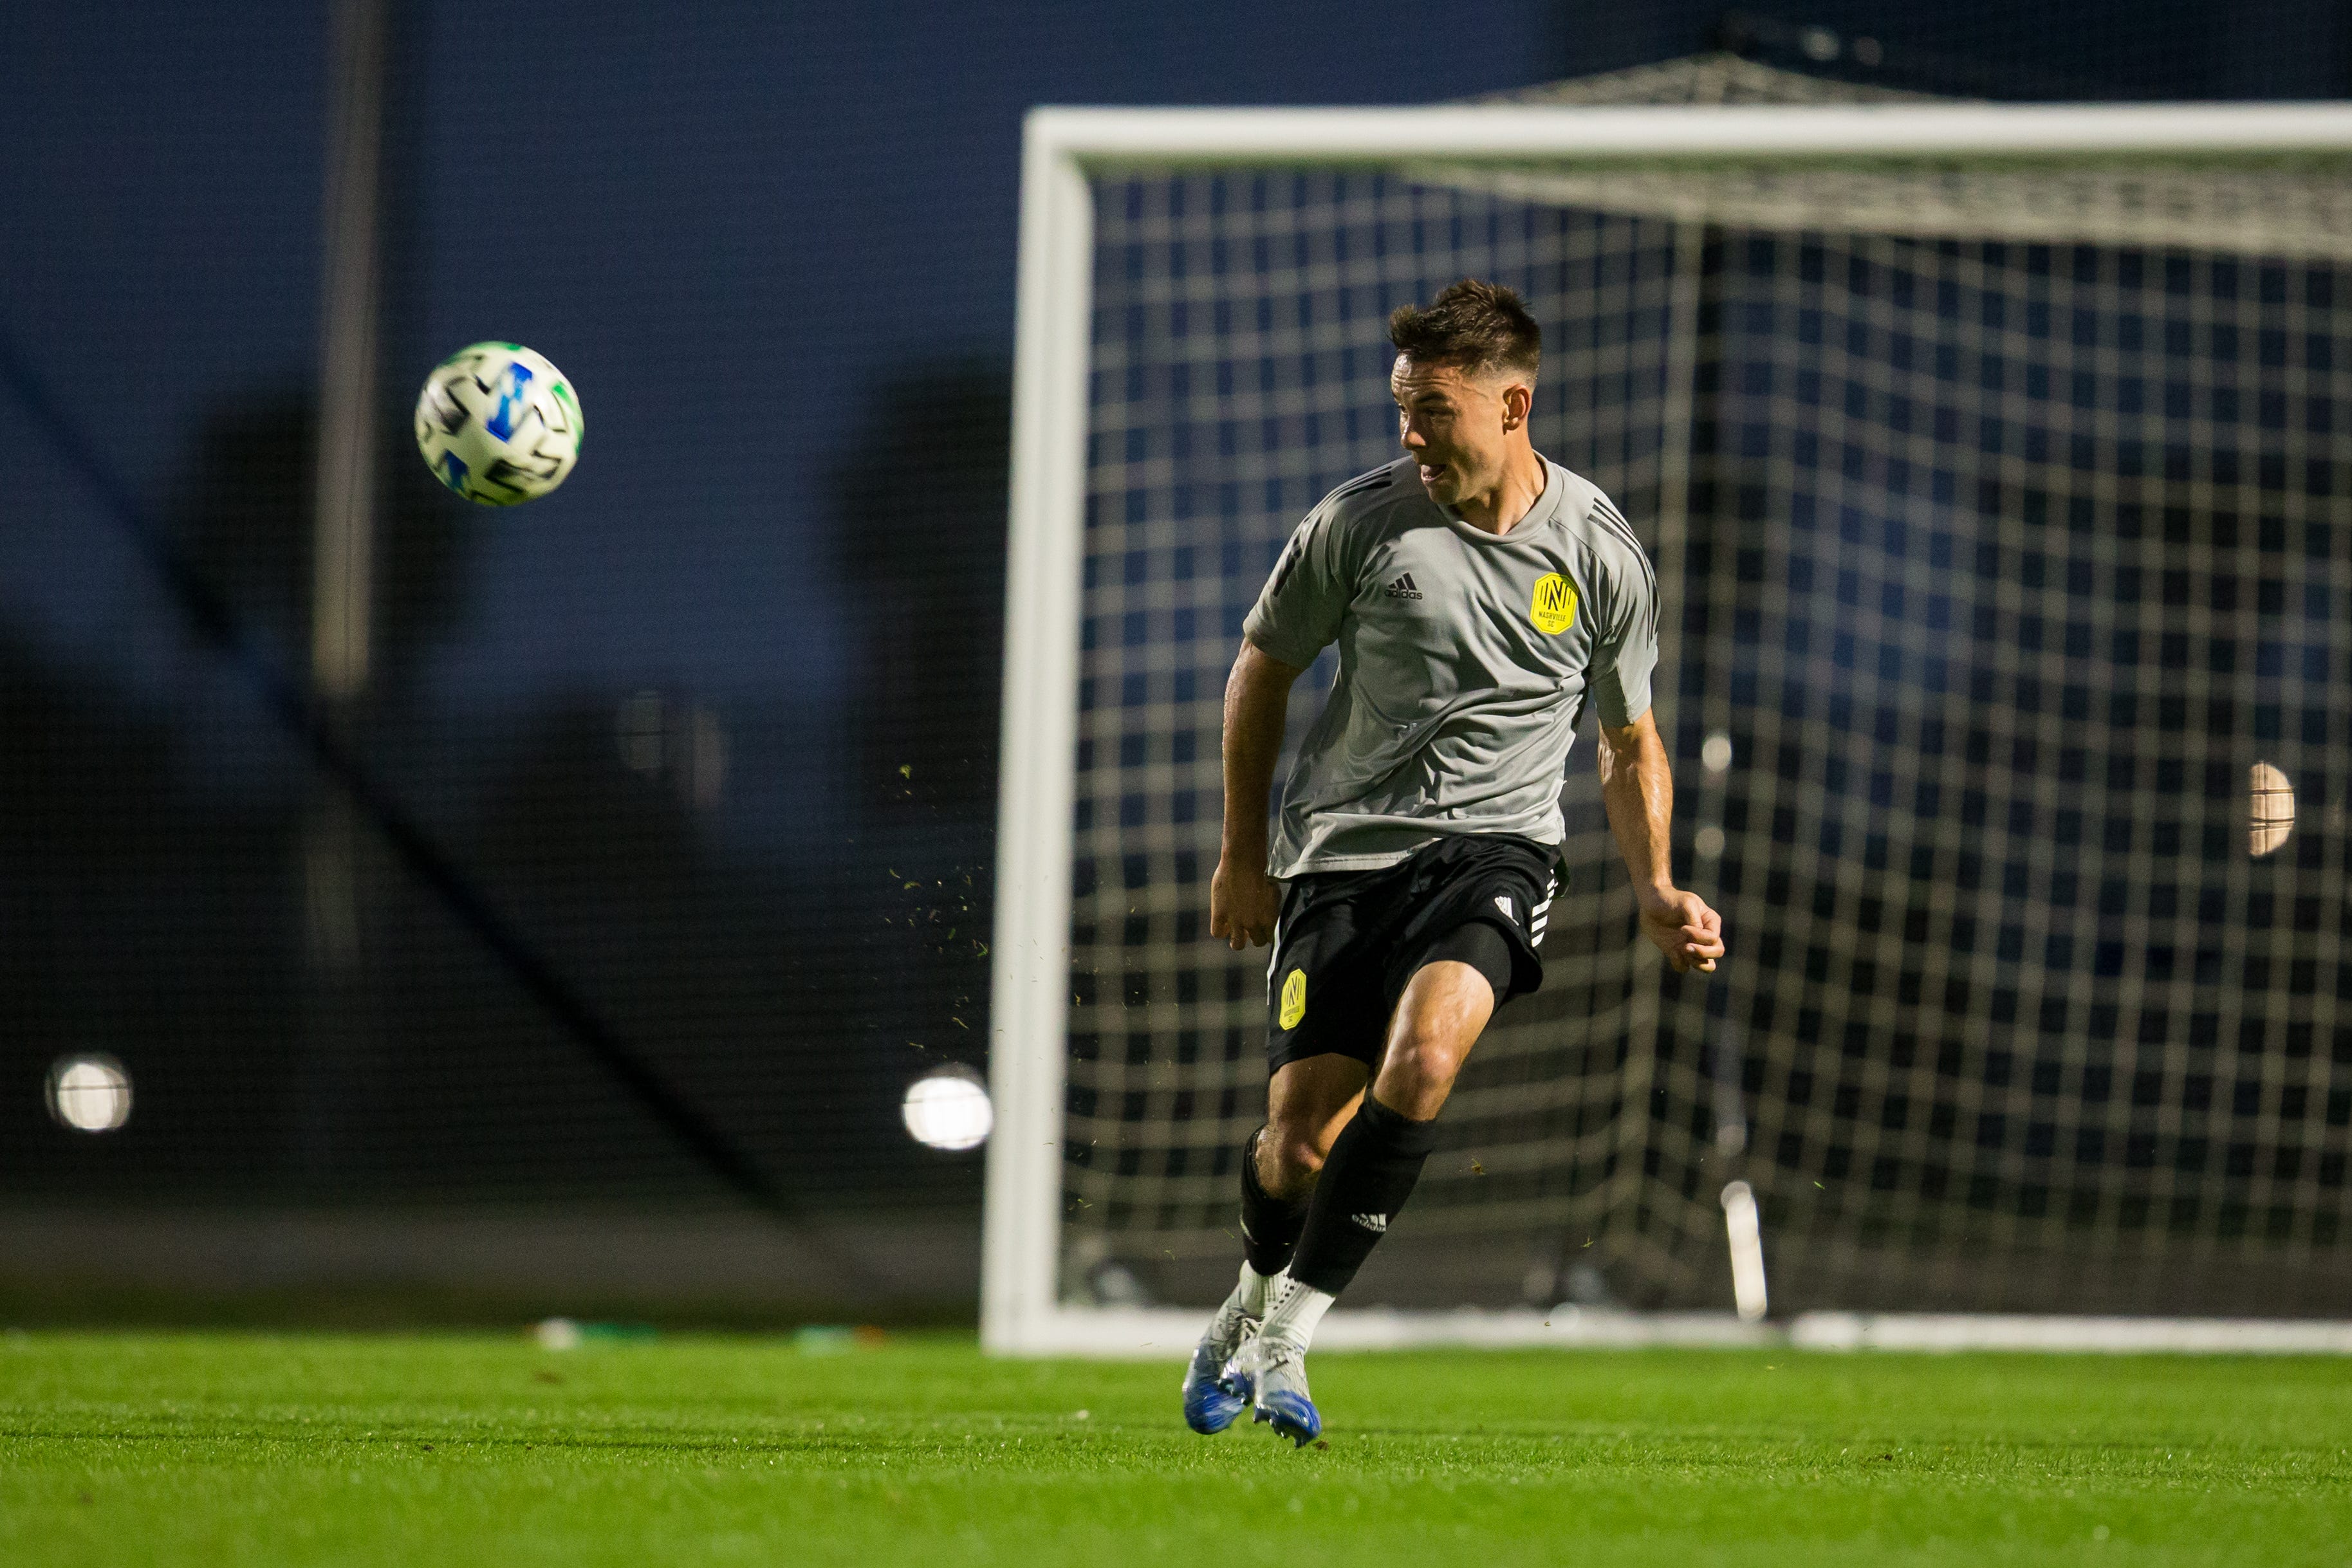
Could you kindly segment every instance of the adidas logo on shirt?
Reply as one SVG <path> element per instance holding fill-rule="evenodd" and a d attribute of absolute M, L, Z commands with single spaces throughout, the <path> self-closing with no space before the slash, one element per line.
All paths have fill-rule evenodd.
<path fill-rule="evenodd" d="M 1354 1223 L 1376 1235 L 1384 1235 L 1388 1223 L 1388 1216 L 1381 1214 L 1358 1214 L 1350 1217 Z"/>
<path fill-rule="evenodd" d="M 1421 601 L 1425 595 L 1415 586 L 1411 572 L 1406 572 L 1386 587 L 1384 592 L 1389 598 Z"/>

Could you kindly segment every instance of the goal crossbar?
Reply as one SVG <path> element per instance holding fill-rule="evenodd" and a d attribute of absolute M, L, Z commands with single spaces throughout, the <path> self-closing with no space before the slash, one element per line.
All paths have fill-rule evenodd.
<path fill-rule="evenodd" d="M 982 1309 L 983 1345 L 995 1354 L 1055 1354 L 1070 1344 L 1069 1314 L 1057 1294 L 1074 805 L 1093 282 L 1093 179 L 1140 171 L 1275 167 L 1422 171 L 1435 163 L 1574 172 L 1671 165 L 1798 170 L 1946 160 L 2084 167 L 2159 161 L 2302 161 L 2336 176 L 2352 148 L 2352 109 L 2319 104 L 2073 106 L 1872 105 L 1193 110 L 1036 109 L 1026 118 L 1020 221 L 1001 790 L 992 969 L 991 1083 L 997 1118 L 987 1168 Z M 1334 1343 L 1353 1333 L 1334 1316 Z M 2063 238 L 2043 224 L 2034 238 Z"/>
<path fill-rule="evenodd" d="M 1671 161 L 1829 162 L 1907 158 L 2074 160 L 2090 157 L 2165 158 L 2352 153 L 2352 113 L 2338 104 L 2076 105 L 1899 104 L 1602 106 L 1497 105 L 1367 109 L 1037 109 L 1026 120 L 1028 152 L 1090 172 L 1194 167 L 1380 165 L 1440 158 L 1591 162 Z"/>

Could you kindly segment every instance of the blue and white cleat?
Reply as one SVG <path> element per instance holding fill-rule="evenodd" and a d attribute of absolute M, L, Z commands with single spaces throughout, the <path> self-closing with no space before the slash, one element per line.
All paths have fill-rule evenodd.
<path fill-rule="evenodd" d="M 1260 1337 L 1252 1343 L 1245 1375 L 1231 1380 L 1244 1384 L 1255 1406 L 1255 1422 L 1272 1425 L 1276 1434 L 1290 1439 L 1300 1448 L 1318 1437 L 1323 1427 L 1319 1414 L 1309 1395 L 1304 1367 L 1304 1347 L 1288 1341 L 1274 1341 Z"/>
<path fill-rule="evenodd" d="M 1229 1300 L 1213 1321 L 1192 1354 L 1181 1387 L 1185 1422 L 1194 1432 L 1212 1436 L 1228 1429 L 1249 1402 L 1247 1385 L 1235 1389 L 1230 1373 L 1259 1327 L 1259 1317 L 1244 1311 L 1236 1301 Z"/>

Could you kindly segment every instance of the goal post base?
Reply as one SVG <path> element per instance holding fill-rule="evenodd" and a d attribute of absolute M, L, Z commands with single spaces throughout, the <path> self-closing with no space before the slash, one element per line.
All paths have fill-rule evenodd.
<path fill-rule="evenodd" d="M 2352 1322 L 2336 1321 L 2044 1315 L 1816 1312 L 1797 1315 L 1786 1331 L 1791 1346 L 1807 1350 L 2009 1351 L 2119 1354 L 2352 1354 Z"/>
<path fill-rule="evenodd" d="M 1497 1349 L 1776 1348 L 1836 1353 L 1873 1350 L 1916 1353 L 1997 1351 L 2077 1354 L 2352 1354 L 2352 1322 L 2043 1315 L 1804 1312 L 1784 1322 L 1745 1322 L 1727 1312 L 1639 1312 L 1565 1306 L 1549 1311 L 1336 1311 L 1325 1319 L 1315 1338 L 1318 1351 L 1365 1351 L 1452 1347 Z M 986 1347 L 992 1354 L 1018 1357 L 1175 1361 L 1189 1355 L 1208 1316 L 1204 1310 L 1164 1308 L 1065 1308 L 991 1333 Z"/>

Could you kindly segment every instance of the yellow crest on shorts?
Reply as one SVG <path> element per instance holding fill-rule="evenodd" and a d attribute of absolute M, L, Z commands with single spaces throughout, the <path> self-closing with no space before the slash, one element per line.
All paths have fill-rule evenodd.
<path fill-rule="evenodd" d="M 1535 585 L 1530 612 L 1534 624 L 1547 634 L 1559 634 L 1572 625 L 1578 604 L 1578 595 L 1572 584 L 1560 574 L 1549 573 L 1539 579 Z"/>
<path fill-rule="evenodd" d="M 1303 969 L 1295 968 L 1286 977 L 1283 987 L 1279 1017 L 1280 1026 L 1285 1030 L 1295 1029 L 1303 1018 L 1306 1009 L 1306 978 Z"/>

